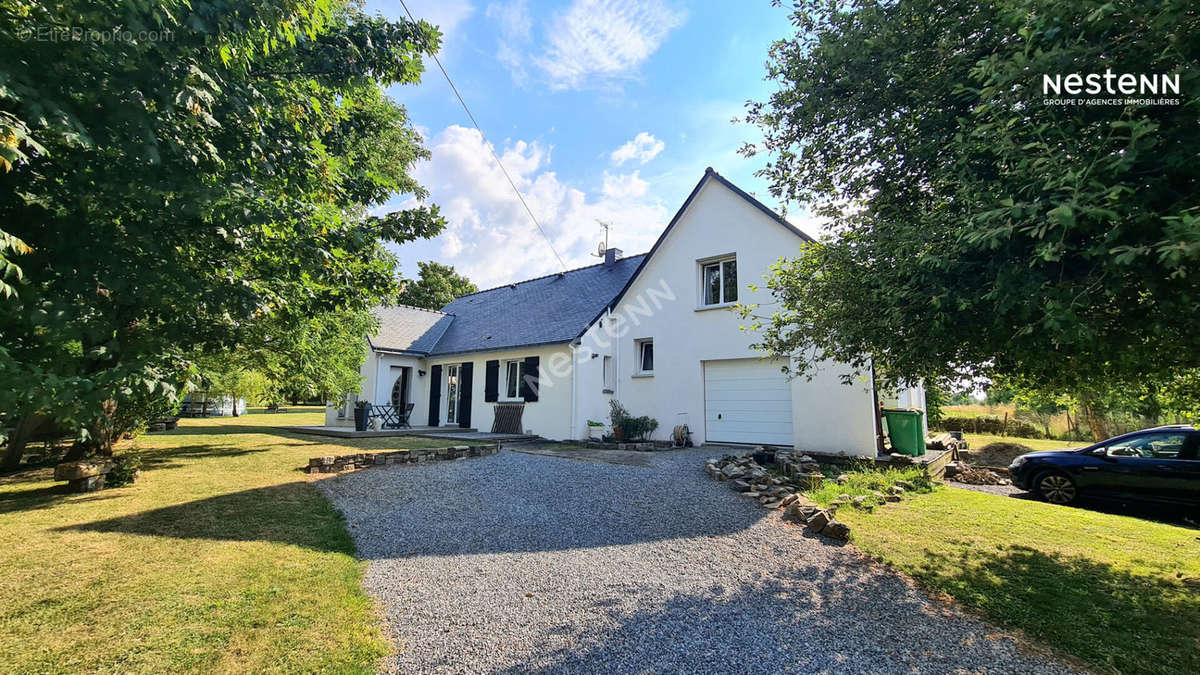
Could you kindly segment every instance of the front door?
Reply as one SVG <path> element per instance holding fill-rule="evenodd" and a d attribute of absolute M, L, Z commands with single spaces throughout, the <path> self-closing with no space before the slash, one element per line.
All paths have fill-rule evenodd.
<path fill-rule="evenodd" d="M 458 388 L 459 365 L 448 365 L 446 368 L 447 377 L 446 414 L 447 412 L 446 421 L 447 425 L 457 424 Z"/>
<path fill-rule="evenodd" d="M 400 367 L 398 376 L 392 389 L 391 396 L 391 405 L 402 410 L 409 402 L 409 379 L 410 367 Z"/>

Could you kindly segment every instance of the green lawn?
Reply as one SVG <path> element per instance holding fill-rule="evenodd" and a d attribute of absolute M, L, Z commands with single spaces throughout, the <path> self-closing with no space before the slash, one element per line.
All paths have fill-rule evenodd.
<path fill-rule="evenodd" d="M 968 442 L 970 449 L 977 450 L 990 443 L 1014 443 L 1026 446 L 1035 451 L 1046 450 L 1054 450 L 1083 447 L 1091 443 L 1087 441 L 1066 441 L 1051 439 L 1037 439 L 1009 436 L 1000 436 L 981 434 L 974 434 L 966 433 L 963 438 Z"/>
<path fill-rule="evenodd" d="M 1200 673 L 1200 530 L 952 488 L 947 488 L 888 505 L 871 515 L 843 508 L 837 515 L 853 527 L 853 542 L 869 554 L 900 569 L 931 590 L 944 593 L 1002 626 L 1019 629 L 1029 636 L 1106 672 Z"/>
<path fill-rule="evenodd" d="M 443 446 L 450 442 L 405 438 L 346 440 L 282 433 L 270 426 L 321 424 L 322 413 L 309 411 L 184 420 L 177 431 L 145 435 L 134 443 L 146 454 L 142 479 L 132 486 L 79 495 L 67 494 L 46 468 L 0 477 L 0 661 L 7 672 L 125 671 L 152 672 L 194 670 L 214 672 L 285 671 L 368 672 L 387 651 L 375 610 L 359 586 L 364 565 L 353 557 L 353 544 L 339 515 L 301 472 L 309 457 L 387 448 Z"/>

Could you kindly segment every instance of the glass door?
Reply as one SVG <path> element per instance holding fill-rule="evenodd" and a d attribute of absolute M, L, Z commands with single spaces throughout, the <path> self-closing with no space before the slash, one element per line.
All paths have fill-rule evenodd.
<path fill-rule="evenodd" d="M 456 423 L 456 419 L 458 391 L 458 382 L 459 366 L 455 365 L 449 365 L 446 367 L 447 377 L 447 408 L 446 421 L 448 425 Z"/>

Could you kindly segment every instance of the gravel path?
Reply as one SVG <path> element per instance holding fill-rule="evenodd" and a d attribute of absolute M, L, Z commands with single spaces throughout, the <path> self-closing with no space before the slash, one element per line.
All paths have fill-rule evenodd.
<path fill-rule="evenodd" d="M 947 480 L 947 485 L 957 488 L 1003 496 L 1013 496 L 1017 498 L 1028 499 L 1033 499 L 1032 495 L 1024 490 L 1013 485 L 980 485 L 963 483 L 952 480 Z"/>
<path fill-rule="evenodd" d="M 705 458 L 719 454 L 710 449 L 655 454 L 649 467 L 577 461 L 505 451 L 492 457 L 426 465 L 373 469 L 316 482 L 345 514 L 362 556 L 370 561 L 364 585 L 383 607 L 396 653 L 385 666 L 392 672 L 482 673 L 571 672 L 664 673 L 909 672 L 1068 672 L 1062 666 L 1016 648 L 1013 641 L 987 625 L 933 603 L 897 575 L 865 559 L 855 549 L 816 538 L 708 479 L 701 469 Z"/>

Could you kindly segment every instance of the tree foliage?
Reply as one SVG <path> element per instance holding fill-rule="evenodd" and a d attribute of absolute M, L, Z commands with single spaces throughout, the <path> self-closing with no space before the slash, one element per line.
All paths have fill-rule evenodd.
<path fill-rule="evenodd" d="M 402 289 L 398 297 L 398 303 L 429 309 L 439 310 L 459 296 L 477 292 L 477 286 L 465 277 L 457 273 L 452 266 L 430 261 L 428 262 L 418 262 L 419 276 L 418 280 L 405 280 L 401 282 Z"/>
<path fill-rule="evenodd" d="M 283 340 L 299 343 L 294 331 L 311 317 L 342 311 L 360 312 L 395 295 L 394 259 L 383 246 L 434 235 L 444 226 L 435 206 L 376 216 L 368 211 L 398 192 L 425 196 L 408 171 L 425 154 L 403 108 L 383 95 L 382 86 L 418 82 L 424 56 L 436 50 L 441 36 L 427 22 L 387 21 L 333 0 L 232 0 L 100 3 L 71 0 L 57 3 L 8 2 L 0 15 L 0 113 L 0 221 L 7 233 L 0 241 L 0 271 L 11 290 L 0 301 L 0 390 L 16 390 L 3 401 L 9 419 L 42 413 L 77 426 L 85 437 L 113 419 L 109 412 L 137 391 L 171 399 L 194 372 L 193 357 L 264 344 L 272 327 L 283 331 Z M 67 26 L 99 30 L 128 29 L 128 39 L 37 40 L 37 31 Z"/>
<path fill-rule="evenodd" d="M 765 132 L 762 146 L 745 149 L 770 155 L 762 173 L 776 197 L 804 203 L 832 224 L 833 235 L 774 267 L 767 283 L 782 308 L 754 325 L 764 329 L 763 348 L 797 356 L 802 370 L 818 358 L 833 358 L 865 369 L 872 358 L 882 370 L 901 378 L 1015 375 L 1048 389 L 1076 390 L 1153 376 L 1160 380 L 1200 364 L 1200 335 L 1192 315 L 1200 294 L 1200 165 L 1195 161 L 1200 99 L 1200 16 L 1190 0 L 1104 3 L 1081 0 L 1003 0 L 992 3 L 940 0 L 826 2 L 804 0 L 792 15 L 797 34 L 772 46 L 767 74 L 780 88 L 765 101 L 749 104 L 749 118 Z M 1107 67 L 1123 73 L 1179 74 L 1184 94 L 1180 105 L 1044 105 L 1041 75 L 1101 72 Z"/>

